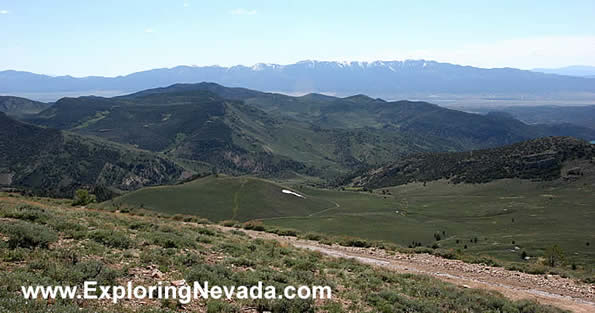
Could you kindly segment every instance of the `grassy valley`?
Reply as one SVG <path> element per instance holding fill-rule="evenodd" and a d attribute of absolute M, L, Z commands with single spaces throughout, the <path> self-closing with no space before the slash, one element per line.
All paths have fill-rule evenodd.
<path fill-rule="evenodd" d="M 504 261 L 529 265 L 534 264 L 555 244 L 564 250 L 566 266 L 577 265 L 580 269 L 589 271 L 595 257 L 593 246 L 595 238 L 591 230 L 595 202 L 592 172 L 590 177 L 570 182 L 559 180 L 547 182 L 534 182 L 518 179 L 497 180 L 486 184 L 453 184 L 443 180 L 425 183 L 412 183 L 396 187 L 381 188 L 371 192 L 330 190 L 307 187 L 290 188 L 307 199 L 281 193 L 283 187 L 254 178 L 208 177 L 178 186 L 143 189 L 105 203 L 104 206 L 130 210 L 144 209 L 170 214 L 190 214 L 220 221 L 234 218 L 239 221 L 260 220 L 266 226 L 297 230 L 304 233 L 316 233 L 338 238 L 357 237 L 365 240 L 390 242 L 403 247 L 424 247 L 449 250 L 460 258 L 487 256 Z M 530 261 L 522 260 L 523 252 L 530 257 Z M 246 188 L 251 185 L 259 189 Z"/>
<path fill-rule="evenodd" d="M 418 244 L 424 247 L 444 248 L 449 249 L 461 258 L 465 256 L 490 256 L 502 260 L 530 264 L 534 262 L 522 261 L 523 252 L 533 259 L 545 256 L 545 251 L 555 245 L 561 246 L 565 254 L 567 265 L 577 264 L 584 269 L 592 269 L 595 252 L 592 245 L 595 238 L 591 230 L 594 217 L 592 209 L 595 204 L 592 182 L 585 186 L 583 181 L 574 184 L 529 182 L 521 180 L 502 180 L 480 185 L 464 184 L 450 184 L 445 181 L 426 183 L 415 183 L 373 191 L 374 195 L 385 197 L 384 203 L 391 202 L 391 206 L 367 204 L 367 208 L 353 208 L 348 205 L 322 212 L 313 216 L 271 219 L 263 220 L 268 225 L 337 236 L 350 236 L 391 242 L 404 246 L 414 247 Z"/>
<path fill-rule="evenodd" d="M 595 256 L 592 245 L 595 240 L 591 230 L 593 219 L 595 168 L 592 162 L 592 146 L 571 138 L 546 138 L 505 147 L 473 152 L 476 162 L 469 162 L 471 153 L 451 153 L 434 155 L 431 160 L 446 160 L 435 164 L 458 165 L 445 171 L 451 175 L 438 175 L 421 179 L 410 174 L 436 173 L 427 170 L 371 171 L 375 175 L 396 177 L 397 184 L 385 186 L 354 184 L 335 189 L 324 189 L 298 185 L 288 188 L 304 195 L 305 199 L 281 194 L 283 187 L 253 178 L 239 177 L 207 177 L 183 185 L 139 190 L 119 198 L 108 204 L 136 209 L 144 208 L 172 214 L 180 213 L 204 216 L 216 221 L 234 219 L 243 222 L 254 219 L 262 221 L 265 225 L 341 237 L 357 237 L 373 241 L 383 241 L 413 248 L 420 246 L 435 249 L 446 249 L 460 258 L 482 255 L 527 266 L 534 264 L 554 245 L 559 245 L 564 252 L 566 266 L 574 265 L 588 272 Z M 508 156 L 515 162 L 522 160 L 531 162 L 516 167 L 503 165 L 497 162 L 499 156 Z M 498 169 L 509 168 L 505 172 L 512 176 L 495 175 L 488 162 Z M 365 180 L 359 177 L 354 180 L 360 183 Z M 541 164 L 537 168 L 527 164 Z M 259 189 L 244 188 L 251 185 Z M 492 161 L 480 161 L 485 157 Z M 548 231 L 555 227 L 557 232 Z"/>
<path fill-rule="evenodd" d="M 593 219 L 595 172 L 592 144 L 570 138 L 555 137 L 535 140 L 498 148 L 461 153 L 444 153 L 412 156 L 353 178 L 346 188 L 358 190 L 367 189 L 393 204 L 388 207 L 370 205 L 366 208 L 351 209 L 349 205 L 329 210 L 315 216 L 286 219 L 265 220 L 268 224 L 336 235 L 349 235 L 377 240 L 386 240 L 414 247 L 418 245 L 449 248 L 461 254 L 488 255 L 511 261 L 522 260 L 521 256 L 543 256 L 548 248 L 558 244 L 564 250 L 569 264 L 576 262 L 590 268 L 595 258 L 592 242 L 595 238 L 591 229 Z"/>

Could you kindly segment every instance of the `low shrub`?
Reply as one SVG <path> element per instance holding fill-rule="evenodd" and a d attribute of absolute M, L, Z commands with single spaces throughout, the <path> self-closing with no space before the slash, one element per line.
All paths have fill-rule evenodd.
<path fill-rule="evenodd" d="M 429 248 L 423 247 L 417 247 L 413 249 L 413 252 L 417 254 L 421 254 L 425 253 L 432 254 L 433 252 L 433 250 Z"/>
<path fill-rule="evenodd" d="M 268 311 L 273 312 L 286 312 L 291 313 L 295 312 L 306 313 L 315 313 L 314 304 L 312 300 L 283 299 L 281 300 L 260 300 L 256 301 L 256 309 L 260 312 L 264 312 Z"/>
<path fill-rule="evenodd" d="M 78 223 L 74 223 L 66 220 L 60 220 L 52 224 L 52 227 L 53 226 L 55 230 L 64 232 L 85 231 L 86 227 Z"/>
<path fill-rule="evenodd" d="M 2 216 L 9 218 L 17 219 L 34 223 L 43 224 L 47 224 L 52 217 L 52 215 L 46 212 L 44 209 L 28 205 L 26 205 L 3 213 Z"/>
<path fill-rule="evenodd" d="M 133 242 L 124 234 L 120 232 L 116 231 L 100 230 L 90 232 L 89 237 L 95 241 L 109 247 L 123 249 L 127 249 L 133 247 Z"/>
<path fill-rule="evenodd" d="M 132 230 L 137 230 L 148 231 L 157 228 L 153 223 L 146 222 L 140 221 L 136 221 L 129 224 L 128 228 Z"/>
<path fill-rule="evenodd" d="M 143 264 L 154 264 L 158 265 L 160 270 L 163 272 L 167 272 L 168 268 L 173 265 L 174 257 L 177 255 L 175 250 L 171 249 L 154 249 L 145 249 L 141 251 L 140 255 L 140 259 Z"/>
<path fill-rule="evenodd" d="M 321 238 L 323 239 L 319 240 L 320 243 L 325 245 L 332 246 L 335 242 L 333 240 L 326 238 Z"/>
<path fill-rule="evenodd" d="M 247 267 L 251 267 L 255 265 L 254 261 L 251 260 L 245 257 L 237 257 L 239 258 L 234 258 L 230 260 L 229 259 L 229 263 L 234 265 L 236 266 Z"/>
<path fill-rule="evenodd" d="M 247 230 L 264 231 L 265 231 L 265 227 L 262 223 L 261 221 L 248 221 L 243 224 L 242 227 Z"/>
<path fill-rule="evenodd" d="M 317 241 L 319 241 L 323 239 L 324 238 L 321 234 L 315 233 L 306 233 L 306 234 L 301 236 L 302 239 Z"/>
<path fill-rule="evenodd" d="M 525 272 L 531 274 L 535 274 L 540 275 L 545 274 L 548 272 L 548 268 L 546 266 L 539 264 L 531 264 L 526 270 Z"/>
<path fill-rule="evenodd" d="M 213 223 L 209 220 L 205 218 L 197 218 L 197 221 L 196 219 L 195 223 L 205 225 L 211 224 Z"/>
<path fill-rule="evenodd" d="M 164 248 L 196 248 L 196 240 L 173 232 L 153 231 L 155 232 L 147 232 L 142 234 L 149 242 L 153 244 L 158 245 Z"/>
<path fill-rule="evenodd" d="M 496 260 L 490 257 L 482 256 L 478 256 L 476 257 L 469 257 L 464 260 L 463 261 L 474 264 L 484 264 L 488 266 L 499 267 L 502 265 Z"/>
<path fill-rule="evenodd" d="M 219 300 L 211 300 L 207 302 L 207 313 L 235 313 L 240 312 L 239 308 L 236 306 L 227 302 Z"/>
<path fill-rule="evenodd" d="M 118 271 L 113 269 L 112 269 L 100 261 L 96 261 L 86 261 L 78 263 L 73 267 L 71 267 L 72 277 L 72 283 L 81 284 L 85 281 L 97 281 L 98 285 L 116 285 L 116 279 L 123 274 Z"/>
<path fill-rule="evenodd" d="M 38 259 L 28 265 L 29 270 L 37 270 L 42 272 L 45 276 L 50 278 L 55 281 L 73 285 L 81 285 L 85 281 L 97 281 L 99 285 L 112 285 L 116 284 L 116 279 L 123 274 L 119 271 L 112 269 L 105 264 L 99 261 L 93 260 L 78 262 L 75 264 L 69 261 L 65 262 L 50 258 L 46 258 L 42 259 Z"/>
<path fill-rule="evenodd" d="M 346 237 L 347 238 L 343 238 L 339 239 L 338 243 L 343 246 L 347 246 L 356 247 L 366 248 L 371 247 L 371 244 L 367 241 L 363 239 L 358 238 Z"/>
<path fill-rule="evenodd" d="M 8 262 L 18 262 L 22 261 L 26 259 L 28 254 L 29 249 L 19 248 L 18 247 L 14 249 L 0 249 L 1 253 L 0 254 L 2 256 L 2 260 Z"/>
<path fill-rule="evenodd" d="M 295 237 L 297 236 L 297 232 L 296 230 L 288 229 L 278 229 L 276 233 L 277 235 L 284 236 L 288 236 Z"/>
<path fill-rule="evenodd" d="M 34 248 L 38 247 L 47 249 L 50 243 L 57 241 L 58 237 L 54 231 L 45 226 L 30 223 L 22 221 L 16 221 L 9 224 L 5 223 L 0 224 L 0 232 L 9 238 L 8 244 L 11 249 L 14 249 L 18 247 L 27 248 Z"/>
<path fill-rule="evenodd" d="M 77 223 L 73 223 L 65 220 L 58 220 L 54 223 L 52 223 L 53 228 L 58 231 L 63 232 L 66 238 L 69 238 L 79 240 L 86 238 L 87 234 L 87 227 Z"/>
<path fill-rule="evenodd" d="M 198 228 L 197 231 L 199 234 L 207 236 L 217 236 L 217 232 L 211 229 L 204 227 L 200 227 L 202 228 Z"/>
<path fill-rule="evenodd" d="M 212 264 L 203 264 L 194 265 L 187 274 L 185 278 L 189 283 L 197 282 L 201 284 L 206 281 L 211 283 L 216 282 L 220 285 L 224 285 L 227 283 L 233 283 L 233 272 L 226 267 L 220 264 L 210 265 Z"/>
<path fill-rule="evenodd" d="M 175 264 L 177 264 L 181 265 L 185 267 L 190 267 L 204 262 L 204 258 L 201 256 L 195 253 L 189 253 L 187 254 L 179 254 L 175 256 L 173 260 Z"/>
<path fill-rule="evenodd" d="M 220 224 L 226 227 L 235 227 L 241 224 L 237 221 L 233 220 L 223 220 L 225 221 L 221 221 Z"/>
<path fill-rule="evenodd" d="M 239 257 L 244 255 L 249 251 L 246 247 L 235 244 L 225 243 L 222 243 L 218 244 L 217 249 L 230 255 L 234 257 Z"/>
<path fill-rule="evenodd" d="M 238 230 L 233 230 L 231 231 L 230 232 L 230 233 L 236 235 L 244 237 L 248 236 L 247 235 L 245 232 Z"/>
<path fill-rule="evenodd" d="M 436 249 L 433 254 L 437 256 L 439 256 L 446 259 L 455 259 L 457 258 L 457 254 L 454 250 L 450 249 L 447 250 L 443 249 Z"/>

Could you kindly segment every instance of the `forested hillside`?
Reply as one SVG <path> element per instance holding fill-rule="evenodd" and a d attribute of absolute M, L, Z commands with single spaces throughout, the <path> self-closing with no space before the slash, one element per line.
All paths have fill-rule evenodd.
<path fill-rule="evenodd" d="M 132 190 L 144 186 L 172 183 L 191 173 L 184 173 L 184 169 L 173 162 L 149 152 L 142 151 L 105 141 L 62 132 L 58 130 L 42 128 L 13 120 L 0 112 L 0 179 L 0 184 L 11 187 L 25 188 L 38 194 L 56 196 L 71 197 L 75 189 L 85 187 L 90 189 L 110 187 L 114 190 Z"/>
<path fill-rule="evenodd" d="M 442 179 L 448 179 L 455 183 L 482 183 L 505 178 L 518 178 L 536 180 L 551 180 L 557 178 L 566 173 L 561 172 L 564 162 L 575 160 L 584 160 L 592 163 L 595 156 L 595 147 L 587 142 L 567 137 L 547 137 L 497 148 L 464 152 L 448 153 L 433 153 L 413 155 L 390 164 L 367 172 L 351 181 L 354 185 L 375 188 L 400 185 L 412 182 L 424 182 Z M 570 175 L 581 175 L 581 169 L 577 167 Z"/>
<path fill-rule="evenodd" d="M 51 107 L 28 120 L 33 123 L 86 135 L 98 136 L 108 140 L 164 154 L 178 160 L 199 173 L 218 171 L 231 174 L 249 174 L 270 177 L 316 177 L 325 179 L 370 166 L 379 166 L 413 153 L 444 151 L 460 151 L 497 146 L 550 135 L 566 135 L 589 139 L 595 136 L 595 130 L 571 125 L 527 125 L 510 117 L 493 114 L 486 116 L 446 109 L 426 102 L 396 101 L 390 102 L 361 95 L 341 98 L 313 94 L 301 97 L 293 97 L 238 88 L 228 88 L 213 83 L 179 84 L 168 87 L 148 90 L 125 96 L 110 98 L 94 97 L 62 98 Z"/>

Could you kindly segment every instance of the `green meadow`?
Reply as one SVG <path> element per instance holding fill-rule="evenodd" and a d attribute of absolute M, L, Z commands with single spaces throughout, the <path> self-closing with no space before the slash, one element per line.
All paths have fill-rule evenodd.
<path fill-rule="evenodd" d="M 258 219 L 266 225 L 336 236 L 349 236 L 395 243 L 404 247 L 417 244 L 428 247 L 452 249 L 461 253 L 473 255 L 486 255 L 509 261 L 520 261 L 524 251 L 531 259 L 543 256 L 546 249 L 556 245 L 563 249 L 567 262 L 593 266 L 595 258 L 594 244 L 595 198 L 592 184 L 580 179 L 574 182 L 536 182 L 514 179 L 496 181 L 485 184 L 453 184 L 443 181 L 409 184 L 396 187 L 377 189 L 372 192 L 331 190 L 299 186 L 289 188 L 267 180 L 248 177 L 209 176 L 185 184 L 147 188 L 127 194 L 103 205 L 140 208 L 171 214 L 191 214 L 217 221 L 233 219 L 242 222 Z M 282 193 L 283 189 L 295 191 L 306 198 Z"/>
<path fill-rule="evenodd" d="M 485 184 L 450 184 L 444 181 L 431 182 L 426 184 L 416 183 L 373 191 L 376 196 L 381 196 L 383 200 L 371 201 L 368 206 L 355 200 L 337 200 L 341 206 L 310 216 L 291 218 L 265 219 L 266 224 L 334 235 L 347 235 L 374 240 L 384 240 L 407 246 L 415 241 L 425 246 L 437 245 L 443 248 L 451 248 L 474 254 L 485 254 L 506 260 L 519 260 L 523 250 L 530 256 L 542 256 L 545 249 L 555 245 L 560 246 L 570 261 L 594 265 L 595 251 L 592 245 L 595 241 L 594 221 L 595 217 L 595 196 L 592 185 L 579 183 L 563 184 L 556 182 L 532 182 L 520 180 L 501 180 Z"/>
<path fill-rule="evenodd" d="M 230 219 L 245 221 L 255 219 L 298 215 L 305 216 L 325 209 L 335 205 L 330 201 L 304 194 L 304 198 L 282 192 L 283 189 L 295 191 L 291 188 L 282 186 L 273 182 L 262 179 L 250 177 L 233 177 L 221 175 L 200 178 L 184 184 L 146 188 L 127 194 L 104 204 L 147 209 L 170 214 L 193 214 L 215 221 Z"/>

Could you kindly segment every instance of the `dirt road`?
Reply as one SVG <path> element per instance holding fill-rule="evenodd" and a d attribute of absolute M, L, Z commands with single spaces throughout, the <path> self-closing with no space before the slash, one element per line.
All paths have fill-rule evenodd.
<path fill-rule="evenodd" d="M 579 283 L 569 279 L 554 275 L 535 275 L 512 271 L 497 267 L 492 267 L 479 264 L 468 264 L 458 260 L 450 260 L 427 254 L 416 254 L 388 253 L 384 250 L 372 248 L 360 248 L 324 245 L 314 241 L 304 240 L 262 232 L 242 230 L 253 238 L 273 239 L 290 244 L 296 247 L 320 252 L 331 257 L 352 258 L 364 263 L 386 268 L 403 273 L 413 273 L 429 275 L 451 283 L 469 288 L 477 288 L 497 291 L 510 299 L 531 299 L 544 304 L 552 305 L 575 312 L 584 313 L 595 313 L 595 285 Z M 234 228 L 218 226 L 221 230 L 228 231 Z"/>

